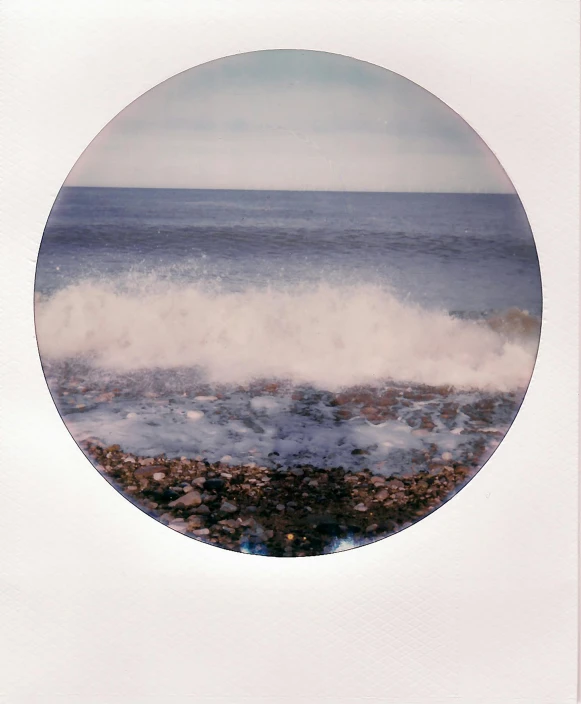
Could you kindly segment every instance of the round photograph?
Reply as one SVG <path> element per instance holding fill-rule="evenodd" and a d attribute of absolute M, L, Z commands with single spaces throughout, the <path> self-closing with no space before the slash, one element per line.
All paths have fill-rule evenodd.
<path fill-rule="evenodd" d="M 44 373 L 59 415 L 95 469 L 132 504 L 183 536 L 228 550 L 273 557 L 299 557 L 327 554 L 384 539 L 411 526 L 443 506 L 482 468 L 512 425 L 531 378 L 539 342 L 542 302 L 540 271 L 533 237 L 518 195 L 493 153 L 459 115 L 429 92 L 398 74 L 352 58 L 314 51 L 274 50 L 230 56 L 186 71 L 149 90 L 114 118 L 94 139 L 71 170 L 50 213 L 39 252 L 35 288 L 36 335 Z"/>

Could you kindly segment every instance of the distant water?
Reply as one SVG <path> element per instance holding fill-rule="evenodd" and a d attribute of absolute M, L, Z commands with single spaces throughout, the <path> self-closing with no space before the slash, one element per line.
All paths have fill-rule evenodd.
<path fill-rule="evenodd" d="M 339 285 L 368 283 L 391 287 L 400 299 L 450 311 L 489 311 L 517 307 L 537 315 L 541 312 L 540 276 L 534 242 L 519 198 L 509 195 L 351 193 L 69 188 L 62 190 L 50 216 L 41 247 L 37 275 L 37 291 L 50 292 L 88 279 L 113 280 L 141 273 L 188 283 L 201 281 L 230 290 L 320 282 Z"/>
<path fill-rule="evenodd" d="M 333 393 L 350 386 L 453 385 L 459 394 L 522 393 L 531 375 L 539 331 L 528 322 L 541 314 L 540 274 L 533 239 L 519 199 L 509 195 L 409 194 L 221 191 L 77 188 L 62 190 L 47 224 L 38 259 L 36 319 L 40 355 L 58 405 L 75 436 L 99 435 L 135 451 L 204 452 L 209 455 L 278 452 L 291 460 L 306 444 L 310 461 L 344 460 L 360 440 L 344 444 L 358 423 L 342 431 L 315 390 Z M 261 393 L 239 391 L 258 379 L 285 382 L 274 404 Z M 396 420 L 384 426 L 390 441 L 379 442 L 373 425 L 374 446 L 407 446 Z M 309 412 L 288 403 L 293 386 L 311 390 Z M 447 431 L 442 427 L 441 444 L 451 449 L 459 443 Z M 505 320 L 509 323 L 491 328 L 485 319 Z M 216 401 L 194 399 L 218 394 Z"/>

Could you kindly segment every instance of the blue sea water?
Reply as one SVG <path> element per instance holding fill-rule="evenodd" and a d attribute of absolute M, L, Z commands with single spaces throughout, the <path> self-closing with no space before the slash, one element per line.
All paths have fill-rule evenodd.
<path fill-rule="evenodd" d="M 50 215 L 40 250 L 37 274 L 37 291 L 50 292 L 87 278 L 121 277 L 136 271 L 185 280 L 200 279 L 231 289 L 310 281 L 389 284 L 401 298 L 451 311 L 484 312 L 516 307 L 539 316 L 541 311 L 540 273 L 533 238 L 521 203 L 516 195 L 470 194 L 294 192 L 84 188 L 64 188 Z"/>

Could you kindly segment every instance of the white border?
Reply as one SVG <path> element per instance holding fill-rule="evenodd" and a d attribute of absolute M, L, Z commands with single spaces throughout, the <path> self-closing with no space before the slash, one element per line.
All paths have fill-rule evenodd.
<path fill-rule="evenodd" d="M 2 8 L 2 171 L 1 256 L 3 296 L 0 523 L 7 539 L 1 566 L 3 621 L 7 633 L 1 689 L 8 702 L 125 703 L 278 701 L 351 703 L 369 701 L 441 704 L 445 702 L 551 704 L 576 701 L 577 368 L 578 280 L 579 10 L 576 0 L 293 0 L 186 0 L 79 1 L 4 0 Z M 34 266 L 43 226 L 65 175 L 91 138 L 126 104 L 167 77 L 192 66 L 232 53 L 271 48 L 306 48 L 345 54 L 388 67 L 427 88 L 465 117 L 498 156 L 520 194 L 535 233 L 543 272 L 545 304 L 541 353 L 527 399 L 508 436 L 486 468 L 446 507 L 400 535 L 365 548 L 326 557 L 288 560 L 243 556 L 193 542 L 163 527 L 131 508 L 92 470 L 62 425 L 46 389 L 35 346 L 32 310 Z"/>

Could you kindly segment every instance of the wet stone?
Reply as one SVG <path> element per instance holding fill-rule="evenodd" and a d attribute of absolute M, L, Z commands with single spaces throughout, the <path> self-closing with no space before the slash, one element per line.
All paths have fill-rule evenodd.
<path fill-rule="evenodd" d="M 209 491 L 222 489 L 224 487 L 225 483 L 224 479 L 216 478 L 209 478 L 211 479 L 206 479 L 204 485 L 204 489 Z"/>
<path fill-rule="evenodd" d="M 200 506 L 202 502 L 201 495 L 197 491 L 193 490 L 187 493 L 168 504 L 172 507 L 193 507 Z"/>
<path fill-rule="evenodd" d="M 234 513 L 238 511 L 238 507 L 234 504 L 227 502 L 223 502 L 220 507 L 220 511 L 224 513 Z"/>

